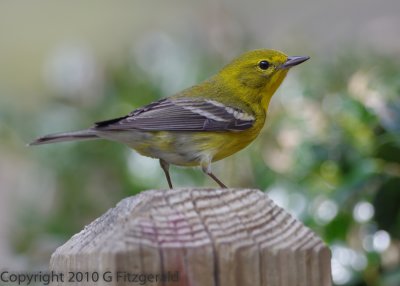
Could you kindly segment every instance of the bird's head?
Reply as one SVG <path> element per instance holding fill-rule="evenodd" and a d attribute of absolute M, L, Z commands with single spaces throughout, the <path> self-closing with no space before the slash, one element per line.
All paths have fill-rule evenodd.
<path fill-rule="evenodd" d="M 261 102 L 266 109 L 270 99 L 285 77 L 289 69 L 309 59 L 309 56 L 288 56 L 280 51 L 264 49 L 246 52 L 224 67 L 219 74 L 226 85 L 234 89 L 243 100 L 255 102 Z"/>

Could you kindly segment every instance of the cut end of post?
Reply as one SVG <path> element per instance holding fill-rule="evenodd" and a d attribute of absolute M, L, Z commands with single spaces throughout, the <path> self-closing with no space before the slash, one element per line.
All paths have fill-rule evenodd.
<path fill-rule="evenodd" d="M 138 273 L 177 273 L 181 284 L 164 283 L 159 285 L 239 285 L 294 285 L 327 286 L 331 285 L 330 268 L 330 251 L 318 236 L 278 206 L 262 191 L 251 189 L 173 189 L 171 190 L 149 190 L 123 200 L 115 207 L 96 220 L 58 249 L 52 256 L 50 266 L 52 270 L 67 272 L 73 269 L 81 271 L 104 271 L 108 269 Z"/>

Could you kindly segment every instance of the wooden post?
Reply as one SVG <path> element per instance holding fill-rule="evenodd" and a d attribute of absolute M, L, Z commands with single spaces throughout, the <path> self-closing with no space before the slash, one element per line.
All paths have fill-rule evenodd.
<path fill-rule="evenodd" d="M 64 283 L 53 281 L 53 285 L 107 285 L 228 286 L 331 286 L 330 261 L 330 250 L 313 232 L 279 207 L 261 191 L 248 189 L 177 189 L 175 190 L 149 190 L 123 200 L 115 207 L 97 219 L 55 251 L 50 262 L 50 270 L 56 273 L 64 273 Z M 74 283 L 68 282 L 71 277 Z"/>

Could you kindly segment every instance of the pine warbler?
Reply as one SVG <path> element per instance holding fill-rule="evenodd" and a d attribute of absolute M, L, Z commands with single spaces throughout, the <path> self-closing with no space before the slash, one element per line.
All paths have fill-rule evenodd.
<path fill-rule="evenodd" d="M 173 187 L 169 172 L 169 165 L 190 166 L 200 166 L 202 170 L 222 187 L 227 187 L 211 172 L 211 163 L 220 160 L 237 152 L 245 147 L 257 137 L 264 124 L 269 103 L 272 96 L 284 79 L 289 69 L 309 59 L 307 56 L 288 56 L 279 51 L 262 49 L 247 52 L 235 59 L 214 76 L 203 82 L 182 91 L 173 96 L 165 98 L 135 110 L 125 116 L 95 123 L 93 127 L 81 131 L 53 134 L 38 138 L 29 145 L 35 145 L 67 141 L 94 139 L 105 139 L 120 142 L 134 149 L 142 155 L 158 159 L 171 189 Z"/>

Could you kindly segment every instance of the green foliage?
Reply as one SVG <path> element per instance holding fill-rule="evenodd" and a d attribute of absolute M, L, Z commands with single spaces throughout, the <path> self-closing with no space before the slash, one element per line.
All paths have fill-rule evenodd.
<path fill-rule="evenodd" d="M 391 234 L 395 238 L 400 239 L 400 177 L 392 177 L 380 185 L 375 196 L 374 200 L 375 214 L 375 218 L 379 229 L 385 230 Z"/>

